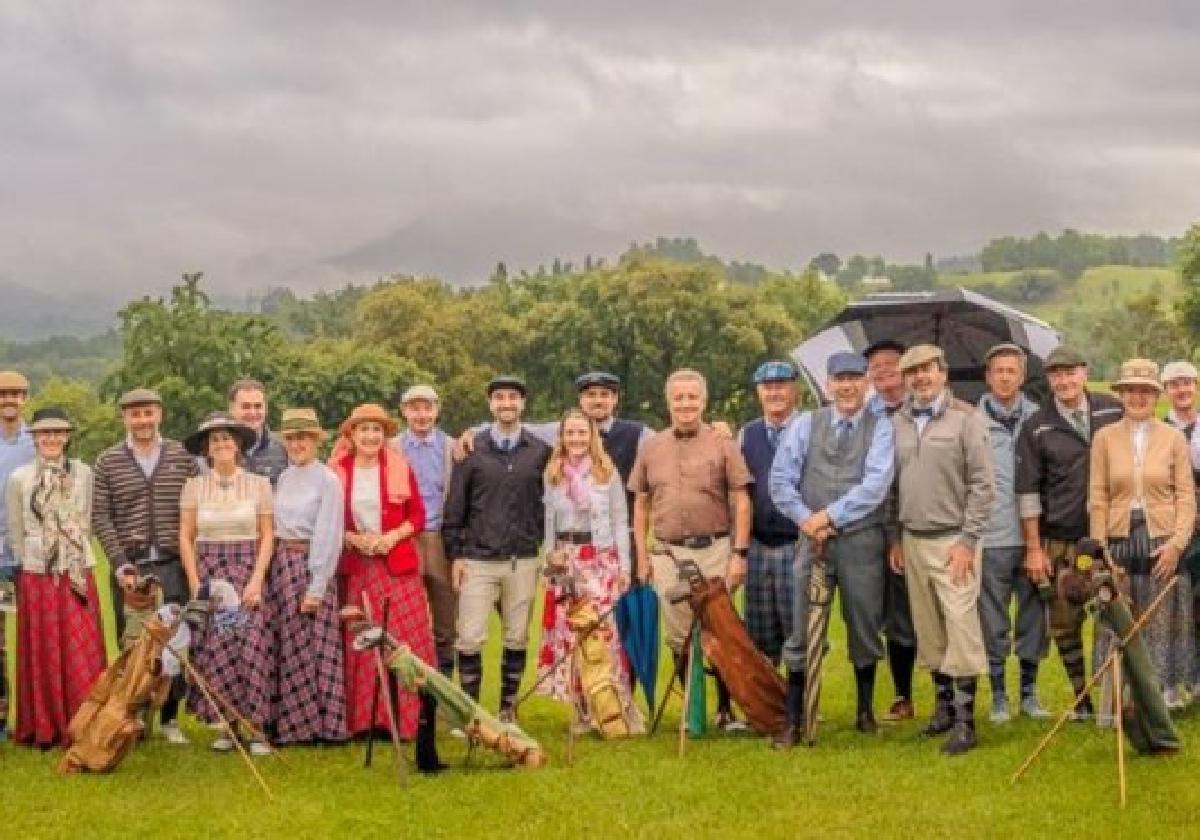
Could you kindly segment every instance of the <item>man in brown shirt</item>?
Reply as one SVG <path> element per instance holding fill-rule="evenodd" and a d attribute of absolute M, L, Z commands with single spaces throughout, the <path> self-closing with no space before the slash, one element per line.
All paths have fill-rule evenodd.
<path fill-rule="evenodd" d="M 707 577 L 724 577 L 731 593 L 744 581 L 752 511 L 747 486 L 754 481 L 735 440 L 722 437 L 702 421 L 707 395 L 705 378 L 695 370 L 681 369 L 669 375 L 665 386 L 671 425 L 642 445 L 627 487 L 636 494 L 633 517 L 638 579 L 651 579 L 662 600 L 667 642 L 678 665 L 681 678 L 687 678 L 685 642 L 694 617 L 687 603 L 671 603 L 667 594 L 679 581 L 676 565 L 663 550 L 669 548 L 677 560 L 693 560 Z M 733 717 L 728 689 L 718 677 L 718 700 L 717 725 L 725 730 L 745 727 Z"/>

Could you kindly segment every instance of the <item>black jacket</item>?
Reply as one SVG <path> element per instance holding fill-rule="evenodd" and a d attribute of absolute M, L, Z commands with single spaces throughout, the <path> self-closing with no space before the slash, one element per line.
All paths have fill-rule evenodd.
<path fill-rule="evenodd" d="M 1043 538 L 1072 541 L 1088 536 L 1087 500 L 1090 468 L 1090 445 L 1058 411 L 1052 397 L 1024 422 L 1016 447 L 1016 490 L 1019 505 L 1021 495 L 1037 494 L 1041 504 L 1040 534 Z M 1110 395 L 1090 393 L 1086 394 L 1090 418 L 1090 432 L 1093 440 L 1098 430 L 1121 419 L 1123 412 L 1121 404 Z"/>
<path fill-rule="evenodd" d="M 442 532 L 447 556 L 452 559 L 503 560 L 536 556 L 544 530 L 543 473 L 551 452 L 551 448 L 523 430 L 514 448 L 508 453 L 501 452 L 489 433 L 477 435 L 474 452 L 453 468 L 448 496 L 444 508 Z"/>

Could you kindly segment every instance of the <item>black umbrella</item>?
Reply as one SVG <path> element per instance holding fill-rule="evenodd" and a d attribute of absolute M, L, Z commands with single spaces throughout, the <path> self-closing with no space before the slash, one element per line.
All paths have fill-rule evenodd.
<path fill-rule="evenodd" d="M 1050 325 L 1023 312 L 976 293 L 961 288 L 932 292 L 876 294 L 850 304 L 820 331 L 794 349 L 792 355 L 800 365 L 813 392 L 824 401 L 826 360 L 834 353 L 842 351 L 862 352 L 874 343 L 888 339 L 910 346 L 924 343 L 937 344 L 946 353 L 950 382 L 957 397 L 974 402 L 987 389 L 984 380 L 984 357 L 989 349 L 999 343 L 1010 342 L 1024 348 L 1029 355 L 1026 389 L 1035 399 L 1046 394 L 1042 361 L 1061 340 L 1060 334 Z"/>

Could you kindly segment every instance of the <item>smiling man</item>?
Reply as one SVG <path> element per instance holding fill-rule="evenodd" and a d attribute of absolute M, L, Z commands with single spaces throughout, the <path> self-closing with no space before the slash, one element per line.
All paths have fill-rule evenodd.
<path fill-rule="evenodd" d="M 267 477 L 273 487 L 288 464 L 286 448 L 281 438 L 270 431 L 268 424 L 268 406 L 265 384 L 255 379 L 242 379 L 231 385 L 228 394 L 228 411 L 238 422 L 251 428 L 255 434 L 255 440 L 245 455 L 245 467 L 247 471 Z"/>
<path fill-rule="evenodd" d="M 930 736 L 951 733 L 940 749 L 947 755 L 961 755 L 976 745 L 974 710 L 978 676 L 987 669 L 978 609 L 982 545 L 994 498 L 994 480 L 989 441 L 983 417 L 974 406 L 954 398 L 947 386 L 948 371 L 943 350 L 933 345 L 918 345 L 906 351 L 899 363 L 909 397 L 893 418 L 896 441 L 896 482 L 890 509 L 890 562 L 894 571 L 904 571 L 920 659 L 931 670 L 935 687 L 935 711 L 923 734 Z"/>

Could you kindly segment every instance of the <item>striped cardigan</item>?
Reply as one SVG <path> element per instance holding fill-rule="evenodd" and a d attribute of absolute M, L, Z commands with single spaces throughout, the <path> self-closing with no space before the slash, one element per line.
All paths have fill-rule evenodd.
<path fill-rule="evenodd" d="M 92 519 L 93 532 L 100 540 L 112 567 L 146 558 L 152 545 L 162 559 L 179 557 L 180 499 L 185 482 L 199 471 L 196 461 L 178 442 L 164 439 L 159 460 L 151 477 L 147 479 L 126 442 L 122 442 L 102 452 L 95 462 Z"/>

